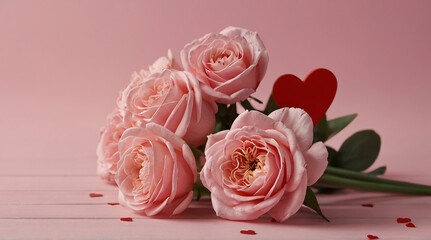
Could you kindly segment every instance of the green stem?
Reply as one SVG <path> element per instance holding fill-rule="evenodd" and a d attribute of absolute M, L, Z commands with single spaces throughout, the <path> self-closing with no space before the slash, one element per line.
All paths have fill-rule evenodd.
<path fill-rule="evenodd" d="M 326 170 L 325 169 L 325 173 L 336 176 L 351 179 L 362 180 L 362 181 L 378 183 L 393 185 L 400 186 L 416 188 L 430 189 L 431 187 L 426 185 L 417 184 L 406 182 L 391 180 L 376 177 L 368 174 L 340 168 L 328 166 Z"/>
<path fill-rule="evenodd" d="M 378 182 L 368 182 L 360 180 L 331 175 L 332 174 L 325 173 L 319 180 L 316 185 L 319 186 L 341 188 L 349 188 L 362 191 L 371 191 L 380 192 L 397 193 L 417 195 L 431 195 L 431 187 L 422 185 L 412 186 L 403 186 L 399 185 L 382 183 Z"/>

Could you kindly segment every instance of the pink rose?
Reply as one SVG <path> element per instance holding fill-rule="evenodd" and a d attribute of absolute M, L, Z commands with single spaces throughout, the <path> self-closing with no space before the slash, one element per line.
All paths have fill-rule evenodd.
<path fill-rule="evenodd" d="M 107 122 L 106 126 L 101 129 L 100 134 L 99 142 L 97 148 L 97 158 L 98 156 L 97 165 L 98 175 L 103 179 L 107 181 L 112 184 L 115 184 L 115 180 L 114 178 L 117 171 L 117 163 L 119 159 L 118 150 L 118 143 L 123 133 L 131 125 L 123 123 L 123 118 L 117 108 L 107 117 Z"/>
<path fill-rule="evenodd" d="M 124 116 L 126 109 L 126 101 L 127 95 L 130 91 L 132 89 L 144 81 L 147 76 L 153 73 L 160 72 L 166 69 L 182 70 L 182 68 L 176 61 L 171 50 L 169 48 L 167 57 L 161 57 L 156 60 L 150 67 L 149 65 L 149 70 L 142 69 L 139 73 L 135 72 L 132 74 L 130 82 L 126 88 L 120 92 L 119 96 L 117 99 L 117 105 L 122 115 Z"/>
<path fill-rule="evenodd" d="M 313 138 L 313 124 L 311 118 L 302 109 L 290 108 L 284 108 L 275 111 L 268 116 L 256 111 L 247 111 L 240 114 L 234 122 L 230 130 L 223 131 L 209 136 L 205 151 L 206 161 L 200 175 L 203 185 L 211 191 L 212 204 L 218 216 L 233 220 L 248 220 L 255 219 L 267 212 L 278 221 L 282 222 L 298 211 L 302 204 L 305 197 L 307 187 L 317 181 L 326 169 L 327 161 L 327 150 L 322 142 L 312 144 Z"/>
<path fill-rule="evenodd" d="M 162 126 L 152 123 L 148 123 L 144 129 L 140 127 L 130 128 L 125 131 L 119 143 L 119 150 L 120 160 L 118 163 L 118 172 L 116 176 L 116 181 L 119 188 L 119 195 L 120 203 L 132 209 L 137 212 L 147 216 L 162 215 L 168 216 L 178 214 L 185 210 L 191 201 L 193 196 L 192 187 L 197 178 L 197 172 L 195 160 L 192 152 L 186 142 Z"/>
<path fill-rule="evenodd" d="M 205 94 L 213 98 L 218 102 L 226 104 L 231 104 L 245 99 L 255 91 L 265 74 L 268 62 L 268 54 L 261 40 L 256 32 L 252 32 L 242 28 L 234 27 L 228 27 L 217 34 L 211 33 L 186 45 L 181 52 L 181 58 L 184 68 L 195 75 L 200 82 L 203 90 Z"/>
<path fill-rule="evenodd" d="M 128 92 L 126 99 L 126 108 L 125 121 L 139 122 L 145 124 L 151 122 L 156 123 L 165 127 L 184 139 L 188 143 L 195 146 L 203 144 L 206 140 L 206 136 L 213 131 L 215 124 L 215 114 L 217 111 L 217 106 L 214 102 L 203 99 L 198 82 L 192 74 L 188 72 L 172 70 L 165 70 L 162 72 L 158 72 L 151 74 L 142 82 Z"/>

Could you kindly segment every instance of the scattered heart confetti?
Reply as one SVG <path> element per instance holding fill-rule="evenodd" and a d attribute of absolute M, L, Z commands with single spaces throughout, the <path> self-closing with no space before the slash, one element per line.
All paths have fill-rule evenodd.
<path fill-rule="evenodd" d="M 412 223 L 407 223 L 406 226 L 408 227 L 415 228 L 416 226 Z"/>
<path fill-rule="evenodd" d="M 130 217 L 123 217 L 125 218 L 120 218 L 121 222 L 122 221 L 132 222 L 134 220 Z"/>
<path fill-rule="evenodd" d="M 243 234 L 254 235 L 257 233 L 253 230 L 241 230 L 240 233 Z"/>
<path fill-rule="evenodd" d="M 363 207 L 370 207 L 370 208 L 374 207 L 374 204 L 362 204 Z"/>
<path fill-rule="evenodd" d="M 89 196 L 93 198 L 94 197 L 103 197 L 103 194 L 94 193 L 90 193 Z"/>
<path fill-rule="evenodd" d="M 374 235 L 367 235 L 368 239 L 379 239 L 379 237 Z"/>
<path fill-rule="evenodd" d="M 320 68 L 315 70 L 308 75 L 304 81 L 291 74 L 282 75 L 274 82 L 272 96 L 279 107 L 294 107 L 304 109 L 309 114 L 315 126 L 323 117 L 330 106 L 335 96 L 337 88 L 337 81 L 335 76 L 330 70 Z"/>
<path fill-rule="evenodd" d="M 409 218 L 397 218 L 397 222 L 400 223 L 407 223 L 411 222 L 411 219 Z"/>
<path fill-rule="evenodd" d="M 271 218 L 270 221 L 271 222 L 277 222 L 275 218 Z"/>
<path fill-rule="evenodd" d="M 109 203 L 111 202 L 107 203 L 107 204 L 112 206 L 117 205 L 119 205 L 119 203 Z"/>

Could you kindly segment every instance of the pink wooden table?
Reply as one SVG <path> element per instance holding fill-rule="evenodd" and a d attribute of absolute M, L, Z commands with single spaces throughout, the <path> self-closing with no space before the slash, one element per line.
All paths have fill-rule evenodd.
<path fill-rule="evenodd" d="M 268 215 L 254 221 L 243 222 L 222 220 L 214 215 L 209 199 L 193 203 L 184 213 L 171 219 L 155 219 L 138 216 L 121 206 L 109 206 L 107 202 L 117 202 L 117 192 L 115 187 L 105 184 L 95 175 L 95 159 L 82 159 L 30 161 L 19 161 L 9 162 L 2 159 L 0 163 L 0 239 L 45 239 L 49 238 L 62 239 L 192 239 L 367 239 L 368 234 L 376 235 L 381 239 L 431 239 L 431 197 L 417 197 L 373 193 L 345 192 L 330 196 L 318 195 L 322 210 L 332 222 L 327 223 L 308 209 L 304 208 L 292 218 L 282 224 L 271 222 Z M 419 183 L 431 184 L 429 162 L 425 161 L 415 161 L 415 169 L 403 170 L 403 161 L 391 161 L 387 177 L 415 181 Z M 398 217 L 410 217 L 417 228 L 408 228 L 404 224 L 395 222 Z M 257 235 L 242 235 L 239 230 L 255 230 Z M 104 197 L 90 198 L 88 193 L 102 193 Z M 133 222 L 120 222 L 121 217 L 133 217 Z M 367 203 L 375 204 L 373 208 L 361 206 Z"/>

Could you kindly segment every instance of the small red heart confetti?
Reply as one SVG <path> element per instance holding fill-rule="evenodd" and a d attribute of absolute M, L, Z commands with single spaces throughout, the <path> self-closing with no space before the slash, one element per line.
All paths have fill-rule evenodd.
<path fill-rule="evenodd" d="M 119 203 L 109 203 L 111 202 L 107 203 L 107 204 L 112 206 L 117 205 L 119 205 Z"/>
<path fill-rule="evenodd" d="M 416 226 L 412 223 L 407 223 L 406 226 L 408 227 L 415 228 Z"/>
<path fill-rule="evenodd" d="M 277 222 L 275 218 L 271 218 L 270 221 L 271 222 Z"/>
<path fill-rule="evenodd" d="M 241 230 L 240 233 L 243 234 L 254 235 L 257 233 L 255 231 L 251 230 Z"/>
<path fill-rule="evenodd" d="M 362 204 L 363 207 L 370 207 L 371 208 L 375 206 L 372 204 Z"/>
<path fill-rule="evenodd" d="M 367 235 L 368 239 L 379 239 L 379 237 L 377 236 L 371 235 Z"/>
<path fill-rule="evenodd" d="M 120 218 L 121 222 L 122 221 L 132 222 L 134 220 L 130 217 L 123 217 L 125 218 Z"/>
<path fill-rule="evenodd" d="M 103 194 L 94 193 L 90 193 L 89 196 L 93 198 L 94 197 L 103 197 Z"/>
<path fill-rule="evenodd" d="M 406 223 L 411 222 L 411 219 L 409 218 L 397 218 L 397 222 L 400 223 Z"/>
<path fill-rule="evenodd" d="M 281 75 L 275 82 L 273 86 L 272 96 L 279 107 L 293 107 L 300 108 L 306 111 L 313 121 L 315 126 L 323 117 L 333 101 L 337 88 L 337 80 L 334 74 L 329 70 L 321 68 L 315 70 L 308 75 L 304 81 L 291 74 Z"/>

